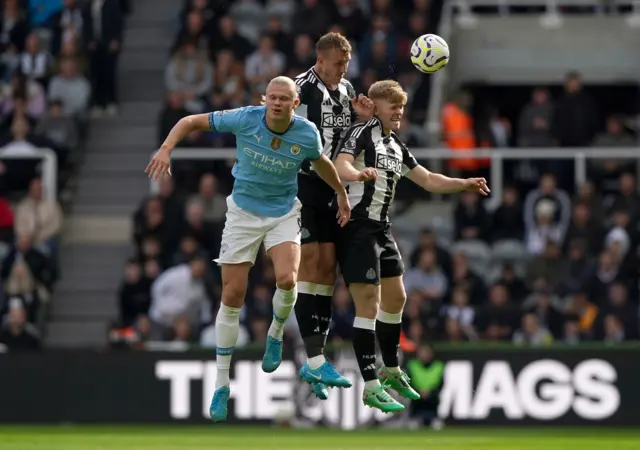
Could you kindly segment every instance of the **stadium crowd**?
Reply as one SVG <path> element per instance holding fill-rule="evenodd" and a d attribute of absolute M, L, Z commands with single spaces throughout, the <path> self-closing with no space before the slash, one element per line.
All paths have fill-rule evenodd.
<path fill-rule="evenodd" d="M 638 338 L 640 289 L 638 257 L 640 204 L 634 163 L 613 160 L 589 166 L 589 181 L 572 193 L 563 185 L 565 166 L 545 161 L 507 172 L 526 175 L 509 179 L 498 209 L 488 210 L 475 193 L 465 193 L 453 199 L 456 208 L 444 227 L 424 229 L 417 240 L 396 236 L 406 264 L 405 283 L 408 295 L 403 330 L 410 341 L 438 340 L 453 341 L 496 340 L 532 345 L 600 339 L 612 343 Z M 159 143 L 178 120 L 186 115 L 257 103 L 267 80 L 280 73 L 295 76 L 314 64 L 314 42 L 324 31 L 340 31 L 350 38 L 354 51 L 347 76 L 361 93 L 376 79 L 397 78 L 410 93 L 401 137 L 410 147 L 425 146 L 423 124 L 429 95 L 428 79 L 408 65 L 408 49 L 415 36 L 434 31 L 439 18 L 440 2 L 373 0 L 368 9 L 356 0 L 279 0 L 234 2 L 195 0 L 186 2 L 166 73 L 167 102 L 158 120 Z M 158 194 L 145 198 L 133 216 L 135 255 L 127 262 L 121 288 L 119 326 L 129 328 L 139 341 L 167 341 L 215 346 L 212 319 L 216 314 L 220 290 L 219 271 L 211 261 L 218 254 L 233 161 L 178 161 L 173 168 L 173 178 L 160 181 Z M 455 96 L 443 109 L 443 140 L 451 149 L 475 147 L 628 146 L 636 142 L 616 114 L 608 118 L 603 133 L 599 134 L 598 104 L 583 90 L 579 74 L 568 74 L 565 93 L 554 102 L 544 88 L 532 89 L 532 100 L 513 124 L 492 109 L 481 118 L 471 114 L 472 98 L 466 91 Z M 276 277 L 265 253 L 254 267 L 237 346 L 265 340 L 272 313 L 271 299 Z M 334 294 L 333 321 L 329 339 L 335 342 L 351 340 L 354 311 L 347 288 L 340 283 Z M 234 147 L 233 135 L 205 132 L 191 135 L 183 147 Z M 484 161 L 457 161 L 448 167 L 455 173 L 477 173 L 487 169 Z M 290 336 L 296 336 L 295 319 L 290 319 Z M 459 142 L 460 127 L 466 127 L 465 142 Z"/>
<path fill-rule="evenodd" d="M 59 276 L 58 259 L 59 234 L 63 225 L 64 216 L 60 203 L 48 196 L 42 181 L 42 168 L 38 159 L 27 159 L 37 148 L 47 148 L 56 152 L 58 168 L 59 191 L 74 168 L 74 155 L 81 150 L 88 131 L 89 117 L 103 110 L 115 115 L 115 59 L 122 42 L 123 21 L 130 0 L 3 0 L 0 5 L 0 273 L 0 343 L 10 348 L 37 348 L 40 344 L 40 328 L 46 315 L 46 307 Z M 114 62 L 112 70 L 108 72 L 110 61 Z M 12 156 L 2 160 L 2 155 Z"/>

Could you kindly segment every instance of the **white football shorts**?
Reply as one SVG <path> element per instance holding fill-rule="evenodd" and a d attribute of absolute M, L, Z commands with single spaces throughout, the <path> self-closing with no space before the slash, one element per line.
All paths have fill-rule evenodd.
<path fill-rule="evenodd" d="M 222 235 L 220 256 L 214 261 L 219 264 L 237 264 L 247 262 L 254 264 L 261 245 L 263 241 L 267 251 L 276 245 L 286 242 L 293 242 L 300 245 L 301 239 L 301 203 L 297 198 L 292 210 L 283 217 L 267 217 L 257 215 L 242 209 L 235 203 L 231 195 L 226 198 L 227 206 L 226 221 Z"/>

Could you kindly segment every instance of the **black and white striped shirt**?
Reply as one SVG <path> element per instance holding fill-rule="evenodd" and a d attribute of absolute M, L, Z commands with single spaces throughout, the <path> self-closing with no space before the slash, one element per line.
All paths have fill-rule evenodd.
<path fill-rule="evenodd" d="M 388 221 L 388 210 L 394 198 L 397 184 L 400 179 L 416 167 L 418 163 L 407 147 L 403 144 L 395 133 L 385 136 L 382 125 L 379 119 L 375 117 L 368 122 L 355 125 L 349 129 L 340 145 L 339 154 L 345 153 L 354 156 L 353 167 L 360 172 L 366 168 L 375 168 L 378 172 L 378 179 L 374 181 L 362 182 L 347 182 L 346 186 L 352 210 L 352 219 L 369 219 L 382 222 Z"/>
<path fill-rule="evenodd" d="M 323 153 L 329 158 L 333 160 L 336 154 L 339 143 L 345 132 L 356 119 L 357 115 L 351 106 L 351 101 L 355 96 L 355 90 L 349 81 L 343 79 L 336 90 L 330 90 L 322 81 L 313 68 L 295 77 L 301 104 L 295 114 L 302 116 L 315 124 L 320 133 L 323 146 Z M 315 175 L 312 168 L 311 164 L 307 162 L 301 168 L 302 173 Z"/>

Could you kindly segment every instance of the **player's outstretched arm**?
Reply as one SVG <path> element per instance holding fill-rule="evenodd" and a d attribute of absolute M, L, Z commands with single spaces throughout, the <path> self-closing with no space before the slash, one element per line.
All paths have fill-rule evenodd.
<path fill-rule="evenodd" d="M 353 165 L 354 157 L 348 153 L 341 153 L 336 157 L 335 166 L 337 171 L 341 179 L 348 182 L 363 182 L 377 179 L 378 175 L 377 170 L 373 168 L 366 168 L 359 172 Z"/>
<path fill-rule="evenodd" d="M 465 179 L 448 177 L 441 174 L 431 172 L 419 165 L 409 171 L 406 176 L 412 181 L 424 189 L 431 192 L 444 194 L 448 194 L 463 191 L 475 191 L 485 196 L 491 193 L 484 178 L 473 178 Z"/>
<path fill-rule="evenodd" d="M 338 214 L 338 221 L 340 225 L 344 226 L 348 221 L 350 217 L 350 213 L 351 209 L 348 200 L 346 192 L 334 165 L 326 155 L 323 155 L 312 163 L 313 167 L 318 176 L 330 186 L 335 191 L 337 195 L 339 211 Z"/>
<path fill-rule="evenodd" d="M 148 165 L 145 171 L 150 177 L 156 180 L 165 176 L 165 174 L 171 175 L 170 168 L 170 155 L 177 144 L 187 137 L 189 133 L 199 130 L 210 130 L 209 114 L 199 114 L 185 117 L 179 120 L 169 133 L 167 137 Z"/>

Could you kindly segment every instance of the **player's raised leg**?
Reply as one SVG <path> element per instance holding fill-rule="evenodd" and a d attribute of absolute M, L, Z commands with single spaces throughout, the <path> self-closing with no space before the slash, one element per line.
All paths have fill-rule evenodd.
<path fill-rule="evenodd" d="M 354 322 L 354 332 L 353 345 L 361 374 L 365 382 L 365 386 L 363 394 L 363 402 L 367 405 L 379 409 L 384 412 L 398 412 L 404 410 L 404 406 L 391 397 L 385 390 L 385 386 L 380 383 L 376 374 L 376 318 L 380 301 L 380 285 L 373 284 L 353 283 L 349 288 L 355 303 L 356 315 Z"/>
<path fill-rule="evenodd" d="M 240 313 L 246 293 L 249 273 L 252 263 L 241 263 L 239 264 L 223 264 L 221 270 L 223 287 L 221 304 L 215 322 L 216 346 L 216 360 L 217 374 L 214 395 L 210 407 L 210 416 L 213 421 L 224 421 L 227 416 L 227 404 L 230 393 L 229 387 L 230 381 L 229 374 L 232 356 L 238 338 Z"/>
<path fill-rule="evenodd" d="M 406 299 L 406 295 L 401 275 L 388 278 L 383 278 L 381 282 L 381 304 L 377 314 L 376 333 L 384 365 L 378 371 L 378 377 L 380 381 L 406 398 L 416 400 L 421 397 L 411 386 L 409 377 L 399 366 L 398 353 L 402 324 L 402 314 Z"/>
<path fill-rule="evenodd" d="M 222 286 L 222 295 L 221 304 L 215 321 L 216 345 L 216 362 L 217 372 L 215 390 L 210 407 L 210 418 L 216 422 L 225 420 L 227 416 L 227 404 L 230 393 L 229 387 L 230 383 L 229 374 L 232 356 L 238 337 L 240 313 L 245 297 L 247 289 L 249 272 L 254 263 L 265 234 L 260 217 L 242 209 L 240 209 L 230 196 L 227 200 L 228 209 L 221 242 L 221 252 L 216 262 L 221 266 Z"/>

